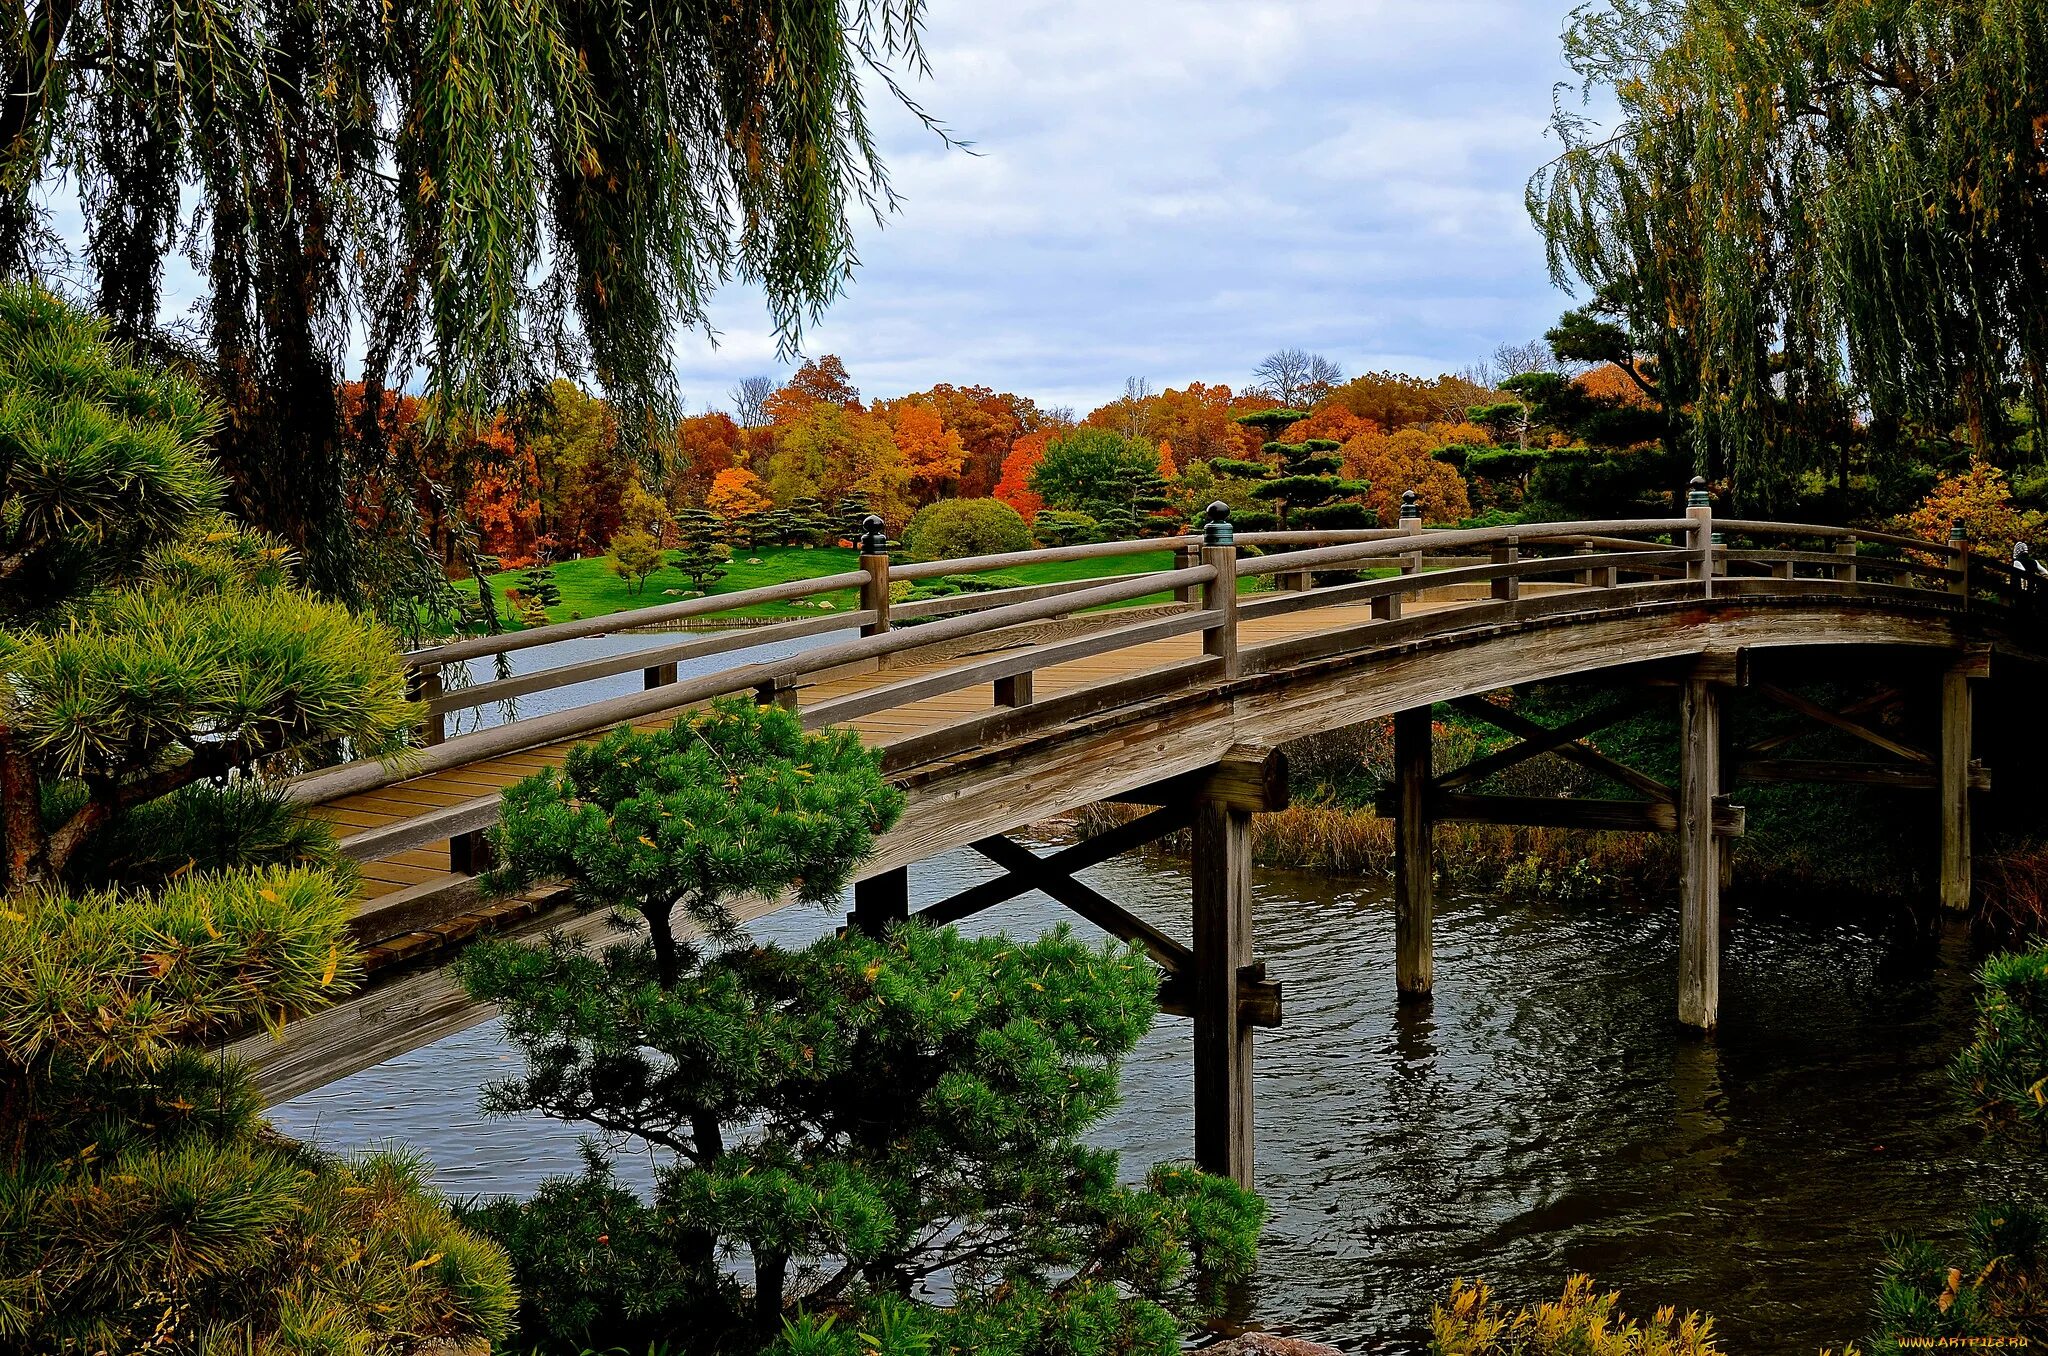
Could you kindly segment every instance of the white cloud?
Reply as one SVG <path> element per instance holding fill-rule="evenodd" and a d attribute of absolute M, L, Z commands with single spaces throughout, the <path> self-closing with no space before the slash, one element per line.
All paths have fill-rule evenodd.
<path fill-rule="evenodd" d="M 1537 335 L 1567 303 L 1551 286 L 1520 196 L 1528 175 L 1556 150 L 1545 135 L 1565 0 L 1114 0 L 1030 0 L 1005 6 L 933 0 L 927 40 L 935 76 L 913 92 L 978 152 L 945 152 L 879 93 L 872 108 L 905 209 L 882 230 L 861 231 L 862 267 L 848 293 L 804 339 L 806 353 L 838 352 L 863 390 L 885 395 L 945 381 L 979 382 L 1086 409 L 1114 395 L 1131 373 L 1165 386 L 1197 378 L 1241 384 L 1262 353 L 1289 343 L 1320 349 L 1355 371 L 1390 366 L 1428 373 L 1464 366 L 1500 342 Z M 758 296 L 733 287 L 715 308 L 728 342 L 714 350 L 693 336 L 677 344 L 677 372 L 699 403 L 717 403 L 735 376 L 768 369 Z"/>

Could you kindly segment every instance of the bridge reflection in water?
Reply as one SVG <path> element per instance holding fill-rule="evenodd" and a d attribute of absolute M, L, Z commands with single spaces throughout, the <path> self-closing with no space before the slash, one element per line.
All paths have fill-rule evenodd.
<path fill-rule="evenodd" d="M 486 900 L 477 882 L 500 790 L 616 724 L 665 724 L 679 709 L 731 692 L 791 706 L 811 725 L 851 725 L 879 748 L 909 807 L 860 872 L 851 924 L 876 930 L 909 913 L 908 868 L 940 852 L 971 845 L 1003 873 L 916 912 L 930 922 L 956 921 L 1033 889 L 1148 952 L 1162 970 L 1162 1007 L 1194 1019 L 1195 1156 L 1205 1167 L 1252 1182 L 1252 1031 L 1281 1022 L 1282 987 L 1256 957 L 1250 907 L 1250 816 L 1286 804 L 1283 742 L 1378 717 L 1395 717 L 1397 883 L 1392 999 L 1426 1001 L 1433 983 L 1431 825 L 1452 820 L 1675 832 L 1680 866 L 1677 1019 L 1705 1031 L 1718 1017 L 1721 879 L 1744 817 L 1725 793 L 1733 779 L 1872 783 L 1930 792 L 1942 903 L 1961 910 L 1970 900 L 1970 793 L 1990 785 L 1971 748 L 1972 686 L 2005 665 L 2048 656 L 2042 604 L 2008 568 L 1946 543 L 1820 526 L 1716 518 L 1697 484 L 1686 516 L 1424 531 L 1409 499 L 1396 529 L 1236 534 L 1217 505 L 1203 535 L 897 565 L 871 537 L 854 572 L 644 609 L 634 625 L 706 620 L 738 608 L 858 589 L 856 607 L 771 625 L 653 640 L 647 648 L 460 688 L 442 680 L 464 662 L 616 628 L 617 616 L 455 642 L 410 657 L 424 714 L 423 748 L 403 761 L 353 763 L 300 778 L 290 794 L 337 824 L 366 881 L 355 932 L 368 951 L 369 983 L 350 1003 L 240 1045 L 272 1099 L 284 1099 L 482 1020 L 444 970 L 455 949 L 479 932 L 602 934 L 611 920 L 555 888 Z M 1192 830 L 1192 945 L 1186 945 L 1076 878 L 1074 872 L 1183 828 Z M 1778 757 L 1794 734 L 1729 755 L 1721 733 L 1724 694 L 1739 685 L 1859 744 L 1867 761 L 1829 762 Z M 1135 556 L 1173 550 L 1174 569 L 901 602 L 891 585 L 1051 562 Z M 1677 706 L 1679 777 L 1670 785 L 1598 752 L 1587 737 L 1657 701 Z M 1616 799 L 1529 799 L 1473 793 L 1492 773 L 1545 752 L 1576 760 L 1627 793 Z M 1550 730 L 1482 699 L 1482 693 L 1567 677 L 1599 680 L 1622 695 L 1601 713 Z M 644 689 L 448 738 L 450 715 L 639 669 Z M 1028 823 L 1100 800 L 1136 803 L 1150 810 L 1088 841 L 1040 857 L 1010 836 Z M 1431 766 L 1430 709 L 1452 702 L 1521 741 L 1459 769 Z M 1894 685 L 1839 712 L 1790 691 L 1802 679 L 1847 671 Z M 1929 739 L 1907 744 L 1876 719 L 1894 706 L 1925 707 Z M 686 678 L 677 668 L 727 654 L 733 662 Z M 761 649 L 847 634 L 764 659 Z"/>

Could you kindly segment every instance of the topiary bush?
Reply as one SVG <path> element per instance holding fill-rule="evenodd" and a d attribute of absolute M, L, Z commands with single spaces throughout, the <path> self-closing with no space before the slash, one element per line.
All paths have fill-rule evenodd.
<path fill-rule="evenodd" d="M 953 499 L 937 501 L 918 510 L 904 532 L 905 547 L 916 559 L 927 560 L 955 558 L 1030 550 L 1032 544 L 1030 527 L 1013 507 L 997 499 Z"/>

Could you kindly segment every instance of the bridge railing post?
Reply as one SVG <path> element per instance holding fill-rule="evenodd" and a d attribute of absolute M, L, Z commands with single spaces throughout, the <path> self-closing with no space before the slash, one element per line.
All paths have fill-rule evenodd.
<path fill-rule="evenodd" d="M 1519 598 L 1519 576 L 1509 575 L 1492 580 L 1490 586 L 1490 597 L 1495 600 L 1512 602 Z M 1519 559 L 1519 539 L 1510 535 L 1502 544 L 1493 547 L 1491 554 L 1491 564 L 1512 564 Z"/>
<path fill-rule="evenodd" d="M 1221 614 L 1219 624 L 1203 632 L 1203 653 L 1222 659 L 1225 678 L 1236 678 L 1240 671 L 1237 620 L 1237 555 L 1229 506 L 1220 500 L 1208 505 L 1201 554 L 1202 564 L 1216 569 L 1215 577 L 1204 585 L 1203 608 Z"/>
<path fill-rule="evenodd" d="M 1962 606 L 1967 610 L 1971 593 L 1971 555 L 1965 527 L 1959 522 L 1952 525 L 1949 535 L 1950 563 L 1956 575 L 1950 582 L 1951 591 L 1959 600 Z"/>
<path fill-rule="evenodd" d="M 427 665 L 410 672 L 407 682 L 409 700 L 430 704 L 444 694 L 444 678 L 440 665 Z M 434 746 L 445 742 L 447 717 L 445 712 L 436 712 L 429 709 L 424 713 L 422 721 L 422 738 L 425 745 Z"/>
<path fill-rule="evenodd" d="M 1692 521 L 1689 549 L 1695 553 L 1695 558 L 1688 566 L 1688 578 L 1703 584 L 1708 595 L 1712 596 L 1713 560 L 1712 506 L 1705 478 L 1696 476 L 1691 482 L 1687 502 L 1687 515 Z"/>
<path fill-rule="evenodd" d="M 1421 513 L 1416 492 L 1411 489 L 1403 492 L 1398 521 L 1401 531 L 1412 536 L 1422 533 Z M 1404 594 L 1388 594 L 1372 599 L 1372 616 L 1377 619 L 1397 619 L 1402 615 Z M 1420 573 L 1421 558 L 1418 554 L 1401 556 L 1399 563 L 1400 573 L 1405 576 Z"/>
<path fill-rule="evenodd" d="M 1176 569 L 1186 570 L 1198 567 L 1201 563 L 1201 547 L 1197 545 L 1189 545 L 1176 549 Z M 1172 592 L 1173 599 L 1176 603 L 1193 604 L 1197 602 L 1197 586 L 1189 584 L 1175 586 Z"/>
<path fill-rule="evenodd" d="M 859 543 L 859 568 L 869 576 L 861 586 L 859 604 L 861 610 L 874 612 L 874 619 L 861 627 L 863 637 L 884 634 L 890 630 L 890 559 L 887 553 L 886 524 L 878 515 L 870 515 L 863 522 L 864 531 Z"/>
<path fill-rule="evenodd" d="M 1834 553 L 1843 560 L 1835 570 L 1835 578 L 1839 581 L 1853 584 L 1857 582 L 1859 577 L 1857 565 L 1858 551 L 1858 540 L 1854 535 L 1838 540 Z"/>

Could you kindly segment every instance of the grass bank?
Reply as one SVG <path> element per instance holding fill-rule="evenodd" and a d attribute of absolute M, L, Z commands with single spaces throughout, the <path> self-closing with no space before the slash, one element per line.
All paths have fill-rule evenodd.
<path fill-rule="evenodd" d="M 546 611 L 550 623 L 623 613 L 697 596 L 689 578 L 665 563 L 638 590 L 614 572 L 609 556 L 559 562 L 553 571 L 562 602 Z M 858 552 L 842 547 L 764 547 L 754 551 L 736 551 L 724 576 L 704 591 L 713 596 L 858 569 Z M 1000 572 L 1001 580 L 1026 586 L 1172 568 L 1172 553 L 1165 550 L 1130 556 L 1034 564 Z M 730 615 L 753 618 L 784 618 L 817 615 L 820 601 L 845 610 L 857 605 L 856 592 L 846 589 L 806 601 L 748 605 Z M 517 587 L 519 571 L 507 571 L 487 576 L 508 629 L 518 629 L 516 610 L 506 602 L 508 591 Z M 460 582 L 457 587 L 474 592 L 474 580 Z M 1159 598 L 1138 600 L 1136 606 L 1165 599 L 1163 590 Z"/>

